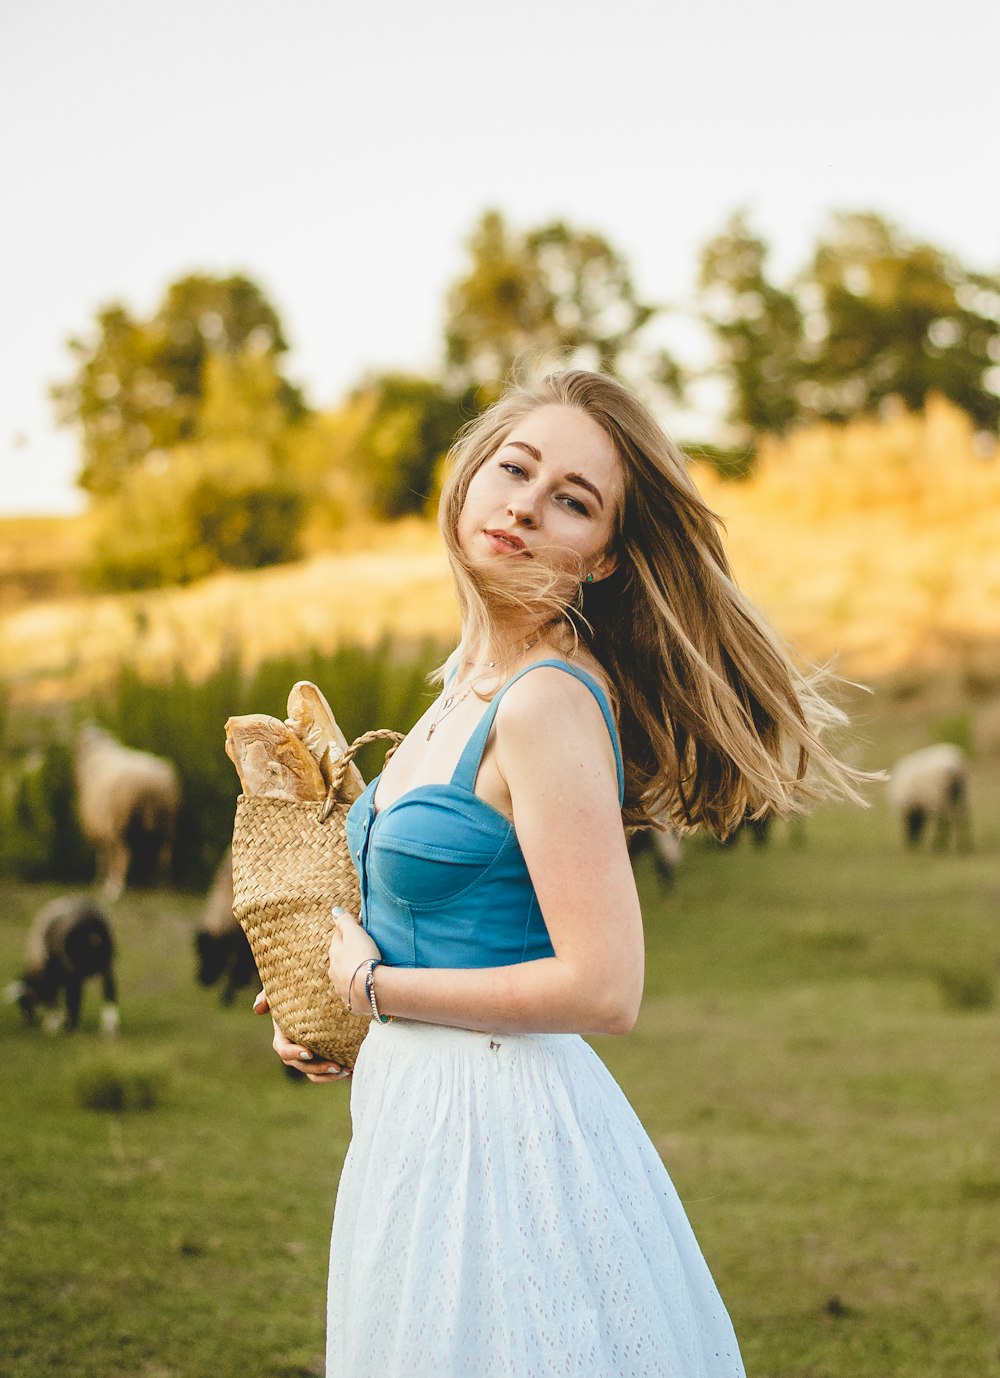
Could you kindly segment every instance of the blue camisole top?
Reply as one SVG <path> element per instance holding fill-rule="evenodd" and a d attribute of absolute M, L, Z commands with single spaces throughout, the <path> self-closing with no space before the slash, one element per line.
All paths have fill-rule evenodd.
<path fill-rule="evenodd" d="M 519 677 L 543 665 L 558 667 L 582 681 L 597 698 L 612 738 L 616 761 L 620 804 L 624 795 L 623 763 L 617 731 L 606 694 L 591 675 L 565 661 L 550 658 L 524 668 L 498 690 L 471 735 L 449 782 L 416 786 L 377 812 L 373 803 L 379 777 L 375 777 L 351 807 L 345 823 L 351 854 L 361 882 L 361 919 L 389 965 L 411 967 L 480 968 L 509 965 L 553 955 L 553 950 L 512 822 L 473 792 L 479 768 L 501 697 Z"/>

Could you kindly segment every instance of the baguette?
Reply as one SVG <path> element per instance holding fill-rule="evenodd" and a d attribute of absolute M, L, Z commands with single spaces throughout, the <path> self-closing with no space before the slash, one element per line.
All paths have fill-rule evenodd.
<path fill-rule="evenodd" d="M 294 684 L 288 696 L 286 725 L 300 738 L 317 762 L 327 787 L 331 783 L 334 764 L 347 748 L 348 743 L 325 697 L 315 684 L 308 681 L 299 681 Z M 352 761 L 347 769 L 339 797 L 346 802 L 351 802 L 363 792 L 366 782 Z"/>
<path fill-rule="evenodd" d="M 244 795 L 299 801 L 321 800 L 326 797 L 327 785 L 316 759 L 298 735 L 280 720 L 263 713 L 228 718 L 226 725 L 226 753 L 235 764 Z"/>

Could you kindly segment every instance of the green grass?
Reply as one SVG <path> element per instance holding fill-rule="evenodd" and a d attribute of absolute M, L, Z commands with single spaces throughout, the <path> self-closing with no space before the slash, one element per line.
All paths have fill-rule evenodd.
<path fill-rule="evenodd" d="M 978 848 L 971 856 L 905 855 L 883 810 L 825 809 L 807 823 L 801 846 L 779 827 L 768 850 L 690 843 L 674 888 L 664 895 L 644 862 L 638 871 L 648 930 L 647 998 L 631 1037 L 595 1040 L 665 1158 L 736 1325 L 750 1378 L 967 1378 L 998 1374 L 996 1274 L 1000 1228 L 999 1009 L 945 998 L 942 969 L 992 984 L 1000 955 L 1000 783 L 985 763 L 973 783 Z M 0 1371 L 15 1378 L 297 1378 L 321 1373 L 327 1240 L 337 1179 L 349 1134 L 348 1089 L 287 1082 L 270 1055 L 268 1031 L 243 1002 L 228 1010 L 194 984 L 190 937 L 201 907 L 196 897 L 158 891 L 129 893 L 116 907 L 124 1022 L 117 1050 L 98 1036 L 95 992 L 89 994 L 79 1034 L 55 1038 L 21 1028 L 13 1008 L 0 1008 L 5 1063 L 0 1083 Z M 7 883 L 0 893 L 0 976 L 14 975 L 27 920 L 55 888 Z M 151 1107 L 112 1112 L 82 1107 L 77 1087 L 115 1068 L 156 1090 Z"/>

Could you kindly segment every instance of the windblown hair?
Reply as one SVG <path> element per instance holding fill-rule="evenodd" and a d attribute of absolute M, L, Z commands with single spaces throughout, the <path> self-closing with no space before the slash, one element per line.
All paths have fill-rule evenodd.
<path fill-rule="evenodd" d="M 840 761 L 821 740 L 824 729 L 847 720 L 822 691 L 831 678 L 826 672 L 800 673 L 783 644 L 736 586 L 720 537 L 721 522 L 700 497 L 681 452 L 638 398 L 609 376 L 575 369 L 551 374 L 532 384 L 513 384 L 494 405 L 463 429 L 453 447 L 438 514 L 455 578 L 464 629 L 459 656 L 473 662 L 485 659 L 506 613 L 531 611 L 540 627 L 556 620 L 570 650 L 582 641 L 604 670 L 617 714 L 625 764 L 624 820 L 627 827 L 669 825 L 682 833 L 700 825 L 723 838 L 746 819 L 804 813 L 815 800 L 835 794 L 865 805 L 857 788 L 871 777 Z M 575 407 L 596 422 L 611 439 L 622 465 L 625 492 L 613 539 L 618 569 L 604 580 L 567 591 L 566 577 L 537 570 L 542 561 L 503 561 L 495 573 L 471 567 L 458 542 L 458 523 L 471 480 L 520 420 L 539 407 L 554 404 Z"/>

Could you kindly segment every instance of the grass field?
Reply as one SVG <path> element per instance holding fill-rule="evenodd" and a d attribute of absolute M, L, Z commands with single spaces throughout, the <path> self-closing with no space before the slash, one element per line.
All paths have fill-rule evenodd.
<path fill-rule="evenodd" d="M 996 1265 L 1000 1252 L 1000 1011 L 996 998 L 1000 934 L 1000 784 L 994 762 L 977 765 L 974 786 L 977 849 L 971 856 L 905 855 L 879 802 L 871 812 L 827 807 L 806 823 L 802 837 L 778 826 L 769 849 L 691 842 L 673 890 L 662 892 L 650 867 L 638 864 L 648 939 L 647 991 L 639 1024 L 629 1038 L 595 1040 L 667 1162 L 737 1326 L 750 1378 L 983 1378 L 998 1374 Z M 348 1090 L 286 1081 L 269 1052 L 267 1030 L 243 1002 L 226 1010 L 194 983 L 191 935 L 201 909 L 198 898 L 154 891 L 130 893 L 116 906 L 124 1028 L 114 1048 L 98 1036 L 93 993 L 78 1035 L 55 1038 L 21 1028 L 13 1008 L 2 1006 L 0 1306 L 0 1373 L 16 1378 L 299 1378 L 321 1373 L 327 1238 L 337 1178 L 349 1135 Z M 25 924 L 54 888 L 6 883 L 0 893 L 0 967 L 5 981 L 16 972 Z M 156 1105 L 114 1112 L 83 1108 L 82 1089 L 116 1076 Z M 899 714 L 870 732 L 869 763 L 885 763 L 913 727 Z"/>

